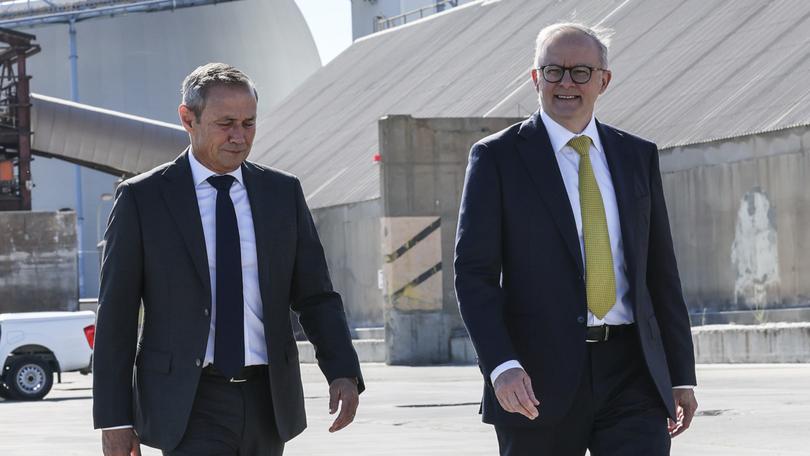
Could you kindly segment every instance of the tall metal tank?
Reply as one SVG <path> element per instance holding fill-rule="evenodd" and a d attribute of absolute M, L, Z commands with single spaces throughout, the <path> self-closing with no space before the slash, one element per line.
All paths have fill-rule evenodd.
<path fill-rule="evenodd" d="M 200 64 L 218 60 L 236 66 L 254 78 L 260 95 L 259 111 L 265 110 L 283 97 L 320 66 L 320 59 L 312 36 L 304 18 L 293 0 L 242 0 L 211 5 L 149 13 L 138 13 L 92 19 L 75 23 L 78 61 L 78 102 L 169 122 L 177 122 L 176 108 L 179 103 L 179 88 L 183 77 Z M 68 24 L 19 29 L 36 36 L 43 51 L 29 62 L 29 74 L 34 75 L 30 85 L 33 92 L 67 99 L 71 99 L 70 54 Z"/>
<path fill-rule="evenodd" d="M 160 12 L 127 14 L 82 21 L 75 24 L 78 71 L 78 101 L 85 104 L 178 124 L 176 109 L 180 102 L 180 86 L 183 78 L 198 65 L 213 61 L 225 62 L 240 68 L 254 79 L 260 96 L 259 116 L 289 93 L 301 82 L 320 67 L 321 63 L 313 38 L 303 16 L 293 0 L 241 0 Z M 103 235 L 103 224 L 111 207 L 110 196 L 117 177 L 85 168 L 76 174 L 75 166 L 59 160 L 37 157 L 32 164 L 32 206 L 34 210 L 77 209 L 80 224 L 82 284 L 80 298 L 97 297 L 99 256 L 96 245 Z M 28 61 L 32 92 L 71 100 L 70 37 L 67 23 L 18 29 L 35 35 L 43 51 Z"/>

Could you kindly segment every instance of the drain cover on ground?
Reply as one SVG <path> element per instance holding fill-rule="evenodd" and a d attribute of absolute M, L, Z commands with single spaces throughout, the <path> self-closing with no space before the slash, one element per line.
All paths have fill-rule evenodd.
<path fill-rule="evenodd" d="M 398 405 L 395 407 L 404 408 L 420 408 L 443 407 L 450 407 L 463 406 L 480 405 L 480 402 L 465 402 L 461 403 L 454 403 L 432 404 L 416 404 L 402 405 Z"/>
<path fill-rule="evenodd" d="M 695 415 L 698 416 L 718 416 L 730 411 L 729 409 L 715 409 L 711 410 L 701 410 L 697 411 Z"/>

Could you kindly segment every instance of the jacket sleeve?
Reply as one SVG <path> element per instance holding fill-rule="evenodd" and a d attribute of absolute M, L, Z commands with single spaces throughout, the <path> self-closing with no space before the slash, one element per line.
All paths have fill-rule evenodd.
<path fill-rule="evenodd" d="M 95 429 L 135 424 L 132 411 L 133 395 L 133 368 L 136 354 L 138 319 L 143 287 L 143 250 L 139 216 L 133 189 L 125 182 L 119 186 L 105 234 L 105 243 L 102 256 L 99 297 L 94 348 L 93 383 L 93 415 Z"/>
<path fill-rule="evenodd" d="M 653 147 L 650 174 L 651 211 L 650 216 L 649 246 L 647 262 L 647 285 L 659 327 L 673 385 L 696 385 L 695 363 L 689 318 L 682 291 L 674 250 L 659 165 L 658 149 Z"/>
<path fill-rule="evenodd" d="M 504 321 L 504 294 L 501 284 L 502 260 L 502 210 L 501 177 L 493 152 L 485 144 L 477 143 L 471 150 L 462 194 L 455 248 L 455 286 L 459 309 L 476 351 L 485 378 L 489 379 L 493 370 L 505 361 L 518 359 Z"/>
<path fill-rule="evenodd" d="M 296 253 L 291 286 L 291 308 L 299 314 L 299 320 L 309 340 L 313 344 L 318 364 L 330 384 L 335 378 L 357 378 L 360 393 L 365 389 L 357 355 L 353 347 L 349 330 L 340 295 L 333 290 L 322 246 L 310 212 L 307 206 L 300 183 L 297 179 L 295 184 L 295 196 L 297 231 Z"/>

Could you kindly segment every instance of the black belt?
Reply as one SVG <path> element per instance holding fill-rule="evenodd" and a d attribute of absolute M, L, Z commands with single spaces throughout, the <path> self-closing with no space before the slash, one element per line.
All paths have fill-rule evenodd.
<path fill-rule="evenodd" d="M 237 376 L 231 378 L 224 376 L 212 363 L 202 369 L 202 375 L 211 378 L 233 383 L 239 383 L 262 378 L 266 378 L 268 374 L 268 365 L 256 365 L 246 366 L 242 368 Z"/>
<path fill-rule="evenodd" d="M 586 337 L 586 342 L 593 343 L 604 342 L 631 332 L 635 327 L 635 323 L 620 325 L 612 325 L 590 326 L 587 328 Z"/>

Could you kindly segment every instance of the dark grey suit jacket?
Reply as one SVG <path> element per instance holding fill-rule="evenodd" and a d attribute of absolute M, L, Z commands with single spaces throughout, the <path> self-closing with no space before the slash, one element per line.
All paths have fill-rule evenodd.
<path fill-rule="evenodd" d="M 210 323 L 211 291 L 204 237 L 187 151 L 175 160 L 120 184 L 105 235 L 94 358 L 94 424 L 97 429 L 133 423 L 142 443 L 169 451 L 178 445 L 186 427 L 202 368 Z M 358 378 L 360 391 L 364 389 L 356 353 L 352 346 L 340 295 L 333 291 L 321 245 L 299 182 L 294 176 L 246 161 L 241 167 L 252 212 L 256 238 L 260 290 L 269 363 L 270 390 L 279 434 L 285 442 L 301 432 L 306 426 L 298 353 L 289 318 L 290 307 L 299 314 L 302 326 L 315 347 L 318 362 L 328 381 L 342 377 Z M 142 333 L 137 333 L 141 301 L 144 309 Z"/>
<path fill-rule="evenodd" d="M 538 111 L 530 118 L 476 143 L 471 150 L 462 198 L 457 237 L 455 265 L 455 284 L 460 310 L 475 347 L 486 382 L 482 406 L 484 422 L 505 426 L 534 426 L 557 422 L 568 411 L 580 380 L 586 355 L 587 307 L 583 264 L 575 221 L 551 143 Z M 597 122 L 616 194 L 632 305 L 644 360 L 669 415 L 675 415 L 671 385 L 696 385 L 695 368 L 689 320 L 681 289 L 662 186 L 657 148 L 653 143 Z M 530 376 L 537 397 L 541 401 L 539 418 L 531 421 L 521 415 L 508 413 L 499 406 L 489 376 L 498 365 L 510 359 L 519 360 Z"/>

